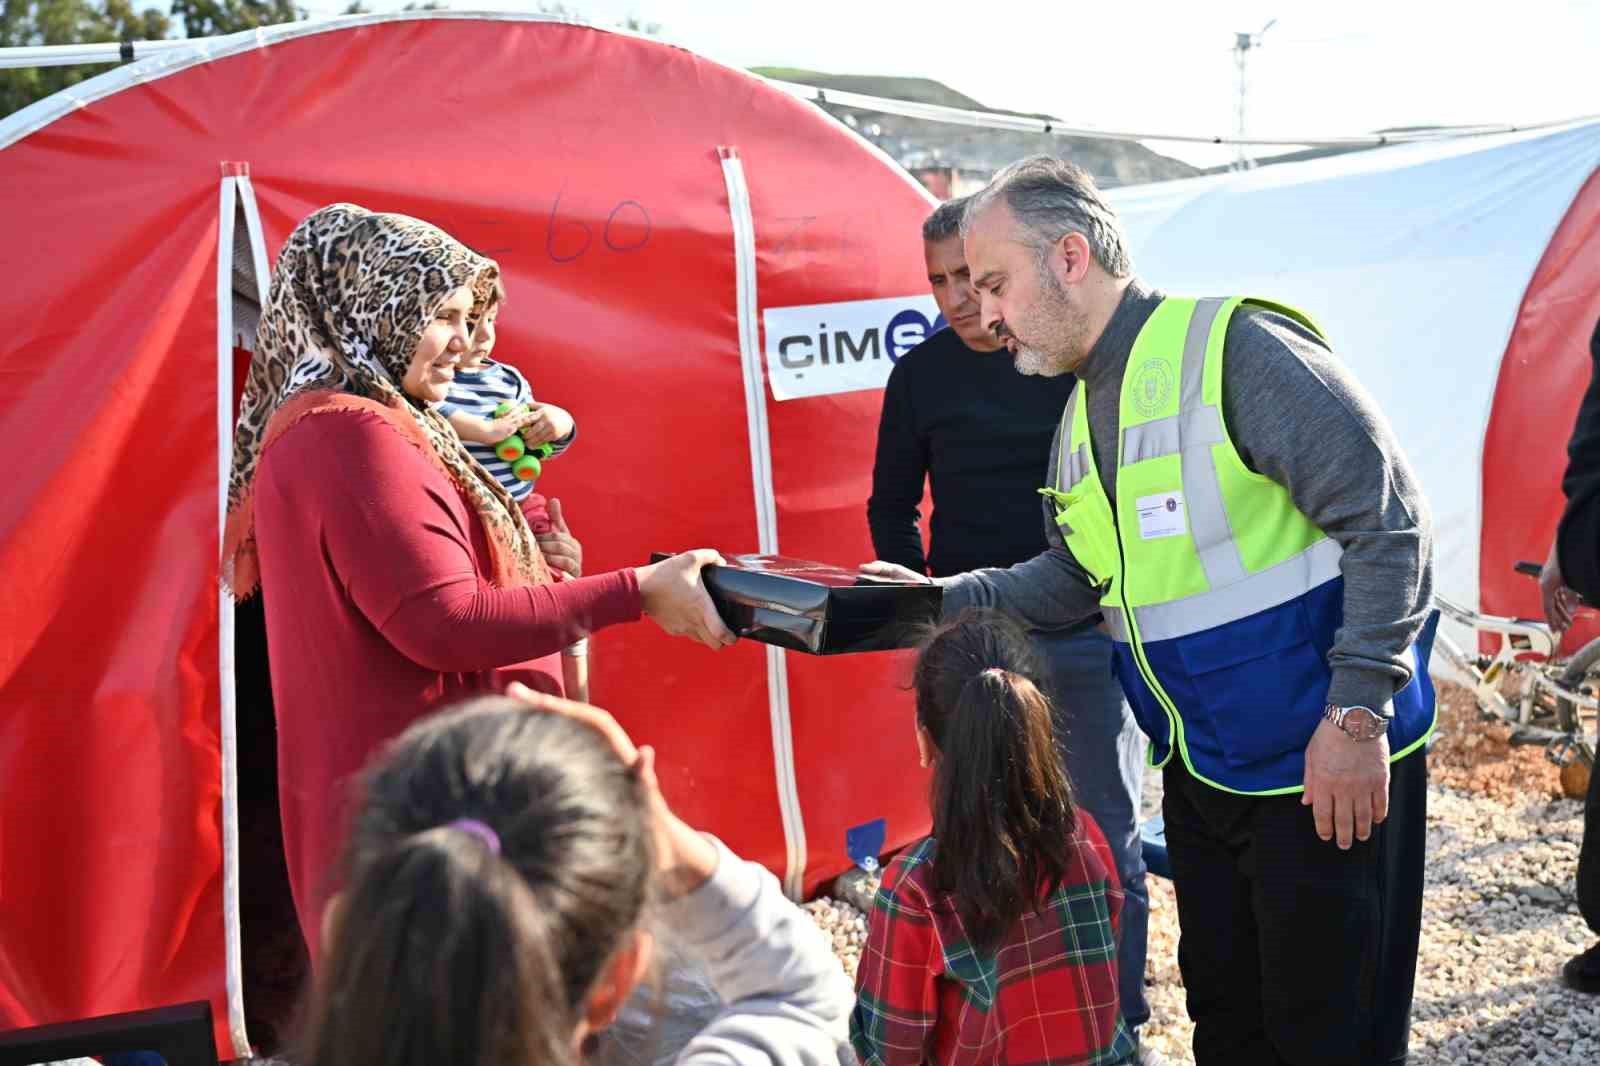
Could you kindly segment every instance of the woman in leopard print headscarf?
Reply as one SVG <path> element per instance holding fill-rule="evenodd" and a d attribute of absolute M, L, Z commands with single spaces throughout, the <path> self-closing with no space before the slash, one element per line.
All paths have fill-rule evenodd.
<path fill-rule="evenodd" d="M 498 279 L 498 268 L 436 228 L 415 219 L 338 203 L 313 213 L 296 228 L 279 254 L 235 433 L 222 573 L 238 598 L 261 587 L 278 728 L 280 805 L 290 877 L 303 932 L 315 953 L 329 862 L 335 853 L 349 781 L 370 754 L 430 708 L 517 679 L 545 691 L 560 692 L 559 650 L 600 627 L 650 614 L 664 629 L 717 646 L 731 641 L 697 577 L 715 552 L 688 553 L 658 565 L 554 582 L 520 509 L 492 476 L 474 461 L 433 405 L 443 399 L 471 333 L 475 313 Z"/>
<path fill-rule="evenodd" d="M 543 583 L 551 578 L 521 510 L 499 483 L 474 461 L 444 418 L 431 405 L 406 397 L 401 386 L 419 338 L 446 297 L 463 286 L 471 290 L 475 308 L 481 308 L 497 282 L 498 266 L 476 255 L 434 226 L 405 216 L 377 214 L 351 204 L 335 204 L 316 212 L 295 229 L 280 254 L 274 271 L 270 300 L 258 327 L 256 356 L 252 361 L 236 427 L 229 490 L 229 533 L 223 571 L 238 599 L 253 593 L 259 576 L 252 525 L 251 482 L 269 431 L 279 433 L 335 392 L 375 401 L 391 411 L 405 434 L 439 461 L 485 525 L 494 557 L 496 584 Z"/>

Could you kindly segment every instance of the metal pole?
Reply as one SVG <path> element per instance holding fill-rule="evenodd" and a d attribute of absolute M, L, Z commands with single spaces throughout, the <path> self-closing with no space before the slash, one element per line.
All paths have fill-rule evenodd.
<path fill-rule="evenodd" d="M 192 47 L 196 41 L 186 39 L 13 47 L 0 49 L 0 69 L 119 63 L 178 48 Z"/>
<path fill-rule="evenodd" d="M 1247 57 L 1251 44 L 1251 36 L 1246 33 L 1236 33 L 1236 41 L 1234 50 L 1236 71 L 1236 136 L 1233 169 L 1242 170 L 1247 168 L 1249 161 L 1244 142 L 1246 130 Z"/>

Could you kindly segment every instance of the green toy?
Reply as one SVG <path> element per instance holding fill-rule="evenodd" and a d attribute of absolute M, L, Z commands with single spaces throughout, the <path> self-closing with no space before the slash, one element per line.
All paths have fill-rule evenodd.
<path fill-rule="evenodd" d="M 528 481 L 536 480 L 542 472 L 542 462 L 554 453 L 554 445 L 549 442 L 529 445 L 518 432 L 495 444 L 494 449 L 497 456 L 511 465 L 512 472 L 519 480 Z M 498 418 L 514 412 L 521 414 L 529 409 L 524 406 L 517 407 L 508 401 L 497 405 L 493 417 Z"/>

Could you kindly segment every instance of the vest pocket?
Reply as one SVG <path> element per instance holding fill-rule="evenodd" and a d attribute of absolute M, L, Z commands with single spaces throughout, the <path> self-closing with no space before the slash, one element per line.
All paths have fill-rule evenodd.
<path fill-rule="evenodd" d="M 1180 708 L 1181 715 L 1201 719 L 1193 735 L 1214 737 L 1218 750 L 1212 754 L 1230 768 L 1245 768 L 1305 748 L 1320 721 L 1332 675 L 1325 658 L 1316 645 L 1303 603 L 1299 599 L 1213 629 L 1181 638 L 1177 642 L 1192 694 Z"/>

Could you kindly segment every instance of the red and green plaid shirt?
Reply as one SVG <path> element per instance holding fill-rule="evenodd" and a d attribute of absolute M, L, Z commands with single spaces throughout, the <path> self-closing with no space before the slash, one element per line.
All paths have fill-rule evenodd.
<path fill-rule="evenodd" d="M 995 953 L 980 956 L 970 943 L 951 897 L 931 889 L 936 842 L 931 836 L 912 846 L 889 866 L 875 901 L 857 977 L 858 1001 L 850 1022 L 851 1043 L 865 1066 L 1021 1066 L 1025 1064 L 1105 1064 L 1127 1062 L 1136 1048 L 1122 1019 L 1117 992 L 1116 936 L 1123 895 L 1106 841 L 1090 816 L 1080 809 L 1075 852 L 1062 884 L 1010 930 Z"/>

